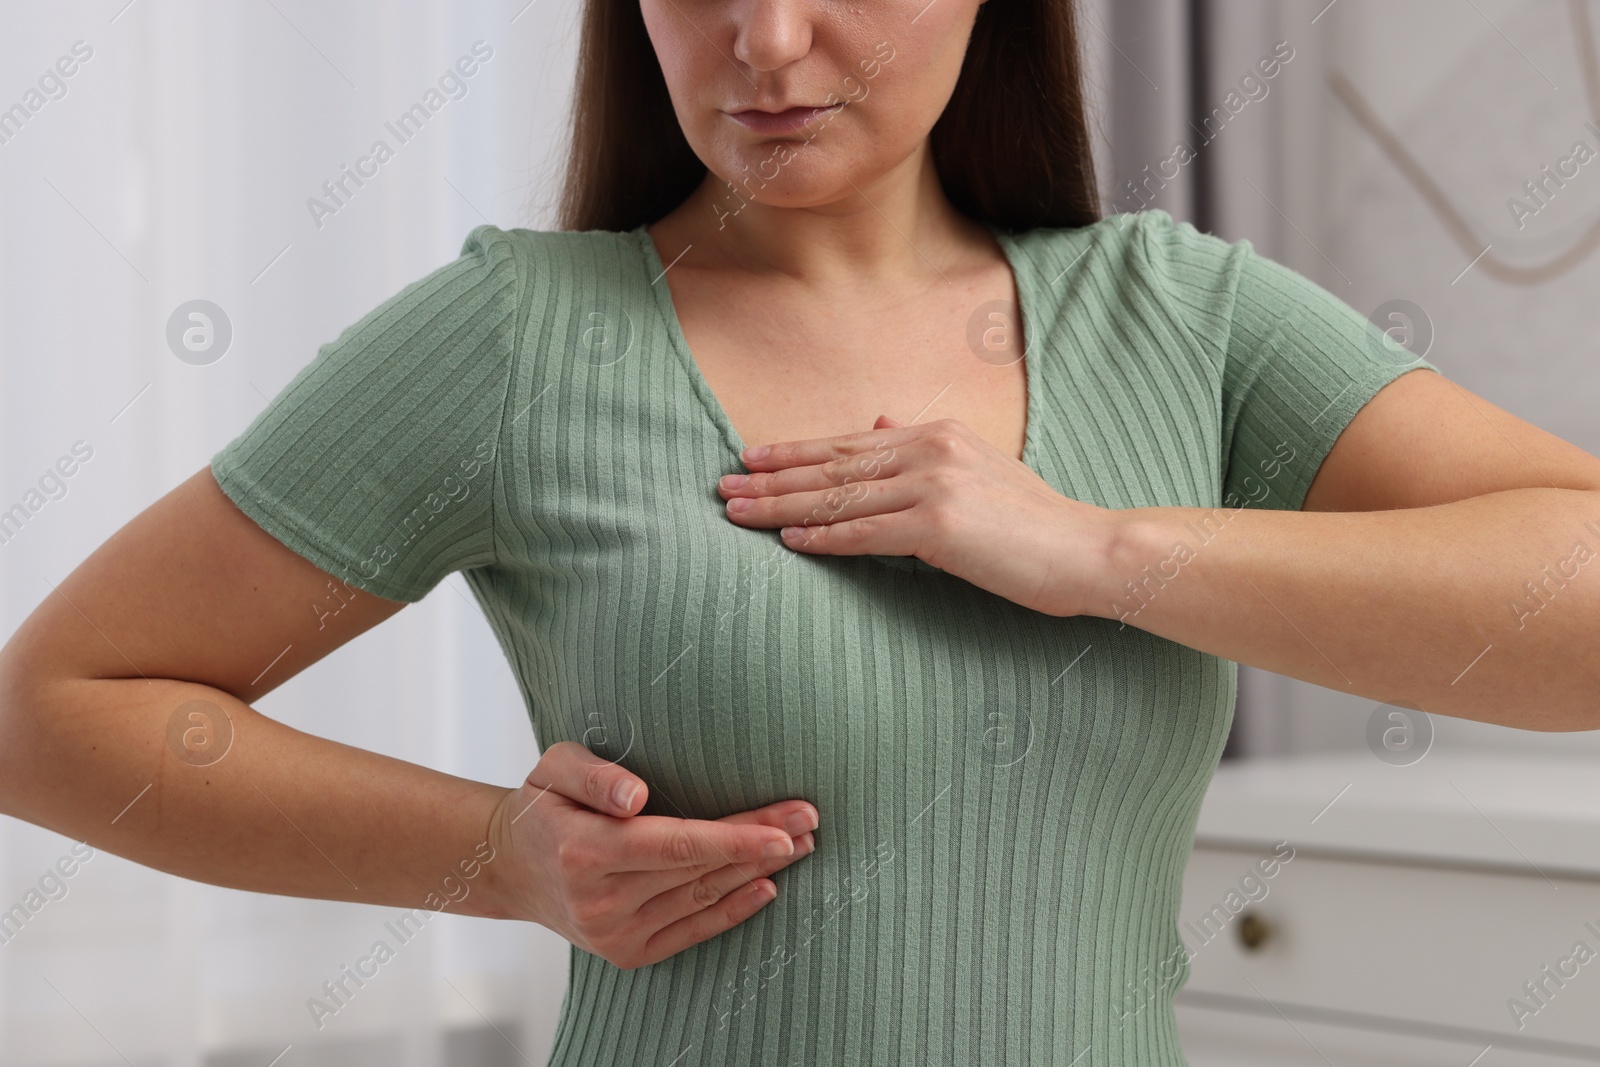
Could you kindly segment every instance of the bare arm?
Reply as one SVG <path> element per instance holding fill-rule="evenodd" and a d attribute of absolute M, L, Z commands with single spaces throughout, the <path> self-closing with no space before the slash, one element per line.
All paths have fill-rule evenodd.
<path fill-rule="evenodd" d="M 340 583 L 269 536 L 227 499 L 205 467 L 144 511 L 98 549 L 47 597 L 0 652 L 0 810 L 149 866 L 212 884 L 281 894 L 415 907 L 469 890 L 452 909 L 473 915 L 497 914 L 493 864 L 479 865 L 492 812 L 509 791 L 313 736 L 258 714 L 249 703 L 405 606 Z"/>
<path fill-rule="evenodd" d="M 1386 386 L 1354 417 L 1320 466 L 1300 512 L 1150 507 L 1117 513 L 1124 524 L 1095 612 L 1204 651 L 1335 689 L 1427 711 L 1532 731 L 1600 730 L 1594 695 L 1600 683 L 1600 663 L 1593 654 L 1600 590 L 1593 560 L 1600 545 L 1600 459 L 1504 411 L 1436 373 L 1406 373 Z"/>

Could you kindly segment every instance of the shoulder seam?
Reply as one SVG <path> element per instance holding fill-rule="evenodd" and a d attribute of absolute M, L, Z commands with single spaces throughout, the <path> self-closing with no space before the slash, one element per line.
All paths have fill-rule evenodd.
<path fill-rule="evenodd" d="M 1152 249 L 1153 235 L 1150 227 L 1163 221 L 1169 231 L 1176 232 L 1183 226 L 1189 226 L 1196 235 L 1227 245 L 1222 239 L 1210 234 L 1203 233 L 1185 221 L 1175 219 L 1162 209 L 1146 209 L 1137 213 L 1145 217 L 1140 219 L 1130 240 L 1139 263 L 1152 277 L 1166 278 L 1160 258 Z M 1224 257 L 1227 265 L 1221 275 L 1228 279 L 1226 289 L 1228 294 L 1227 331 L 1219 340 L 1221 353 L 1225 354 L 1231 338 L 1233 306 L 1237 296 L 1237 245 L 1229 245 Z M 1206 344 L 1201 340 L 1202 332 L 1182 308 L 1183 301 L 1171 299 L 1171 295 L 1160 284 L 1152 287 L 1160 292 L 1163 304 L 1167 306 L 1176 321 L 1180 322 L 1194 344 L 1204 352 Z M 1156 223 L 1147 222 L 1145 218 L 1156 219 Z M 1223 371 L 1220 361 L 1216 370 Z"/>
<path fill-rule="evenodd" d="M 532 269 L 531 263 L 525 264 L 517 243 L 506 231 L 494 227 L 496 238 L 505 241 L 514 269 L 514 301 L 510 345 L 499 420 L 496 432 L 496 443 L 489 492 L 491 539 L 490 543 L 492 566 L 502 565 L 499 531 L 500 522 L 498 492 L 503 481 L 504 445 L 510 396 L 521 356 L 525 332 L 530 318 L 527 297 L 529 289 L 527 275 Z M 474 234 L 489 226 L 474 228 Z"/>

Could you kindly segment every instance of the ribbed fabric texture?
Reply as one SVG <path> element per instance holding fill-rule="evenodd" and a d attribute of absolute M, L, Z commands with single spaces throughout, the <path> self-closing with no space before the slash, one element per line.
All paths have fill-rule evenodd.
<path fill-rule="evenodd" d="M 817 851 L 776 875 L 778 898 L 740 926 L 654 965 L 626 971 L 574 948 L 551 1064 L 942 1064 L 1183 1065 L 1170 997 L 1189 972 L 1177 926 L 1181 884 L 1200 802 L 1227 735 L 1235 697 L 1235 665 L 1112 619 L 1046 617 L 916 561 L 798 555 L 770 531 L 728 522 L 714 481 L 740 469 L 737 435 L 691 359 L 674 312 L 661 261 L 645 230 L 570 233 L 479 226 L 455 261 L 407 287 L 333 340 L 211 464 L 222 489 L 268 532 L 331 574 L 385 597 L 414 602 L 458 569 L 480 602 L 521 687 L 540 746 L 570 738 L 638 773 L 652 787 L 646 814 L 714 818 L 795 796 L 820 809 Z M 1080 228 L 997 233 L 1019 284 L 1029 390 L 1026 461 L 1060 493 L 1106 507 L 1244 505 L 1295 510 L 1337 434 L 1379 388 L 1411 367 L 1360 314 L 1298 273 L 1153 210 Z"/>

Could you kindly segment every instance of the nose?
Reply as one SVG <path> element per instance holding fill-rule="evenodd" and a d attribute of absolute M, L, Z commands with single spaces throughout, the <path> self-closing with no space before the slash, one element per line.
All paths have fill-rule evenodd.
<path fill-rule="evenodd" d="M 733 6 L 735 27 L 734 56 L 741 62 L 759 71 L 775 70 L 804 57 L 811 47 L 813 13 L 811 0 L 746 0 Z"/>

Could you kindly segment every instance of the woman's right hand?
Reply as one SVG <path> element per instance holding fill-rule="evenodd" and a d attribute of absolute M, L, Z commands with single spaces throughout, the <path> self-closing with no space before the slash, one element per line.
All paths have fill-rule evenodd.
<path fill-rule="evenodd" d="M 490 818 L 491 876 L 505 917 L 538 921 L 579 947 L 626 970 L 651 964 L 731 928 L 755 913 L 777 894 L 770 875 L 813 851 L 817 809 L 803 800 L 786 800 L 712 821 L 632 814 L 643 805 L 647 787 L 636 775 L 571 740 L 552 744 L 519 788 L 509 790 Z M 782 851 L 767 856 L 767 845 Z"/>

